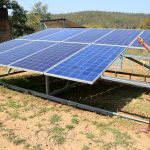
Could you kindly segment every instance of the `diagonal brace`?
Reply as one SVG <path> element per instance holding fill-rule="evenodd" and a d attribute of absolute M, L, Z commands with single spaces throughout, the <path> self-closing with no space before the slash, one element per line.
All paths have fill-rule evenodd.
<path fill-rule="evenodd" d="M 51 92 L 50 95 L 56 95 L 62 93 L 62 92 L 76 84 L 76 82 L 71 84 L 70 80 L 69 82 L 68 80 L 66 84 L 63 88 L 53 91 L 55 92 Z"/>
<path fill-rule="evenodd" d="M 125 57 L 128 59 L 144 67 L 148 69 L 150 69 L 150 66 L 147 65 L 135 59 L 130 57 Z"/>

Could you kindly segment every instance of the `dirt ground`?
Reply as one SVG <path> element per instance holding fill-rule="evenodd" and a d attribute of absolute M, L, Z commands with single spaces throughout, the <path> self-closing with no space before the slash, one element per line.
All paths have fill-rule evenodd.
<path fill-rule="evenodd" d="M 138 133 L 138 129 L 142 128 L 146 128 L 146 125 L 142 124 L 132 121 L 123 119 L 116 117 L 109 117 L 77 109 L 59 104 L 46 100 L 41 99 L 30 95 L 24 94 L 4 88 L 5 87 L 0 86 L 0 149 L 3 150 L 116 150 L 114 149 L 121 150 L 127 149 L 134 150 L 150 150 L 150 134 Z M 150 98 L 146 95 L 142 95 L 143 99 L 147 100 L 148 105 L 150 103 Z"/>
<path fill-rule="evenodd" d="M 73 107 L 63 105 L 29 95 L 14 91 L 1 86 L 0 87 L 0 150 L 150 150 L 150 135 L 139 131 L 139 129 L 147 127 L 147 124 L 140 123 L 133 121 L 124 119 L 117 117 L 111 117 L 73 108 Z M 91 87 L 82 85 L 80 85 L 61 94 L 59 96 L 63 98 L 69 99 L 89 105 L 94 106 L 112 111 L 129 113 L 144 118 L 150 118 L 150 90 L 131 87 L 114 84 L 108 84 L 99 82 Z M 1 80 L 21 87 L 28 88 L 39 91 L 43 90 L 43 83 L 42 85 L 37 82 L 44 83 L 43 78 L 36 76 L 30 77 L 30 75 L 20 74 Z M 55 87 L 52 79 L 51 88 Z M 6 69 L 4 68 L 0 68 L 0 73 Z M 60 82 L 56 82 L 57 87 Z"/>

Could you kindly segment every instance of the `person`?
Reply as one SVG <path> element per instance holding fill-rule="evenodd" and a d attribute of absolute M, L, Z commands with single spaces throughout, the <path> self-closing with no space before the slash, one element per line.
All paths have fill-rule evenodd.
<path fill-rule="evenodd" d="M 143 39 L 144 38 L 138 37 L 138 42 L 148 50 L 149 53 L 150 51 L 150 45 L 146 43 Z M 150 120 L 148 126 L 146 129 L 139 130 L 146 133 L 150 133 Z"/>
<path fill-rule="evenodd" d="M 138 37 L 138 42 L 148 50 L 149 53 L 150 51 L 150 45 L 146 43 L 143 39 L 144 38 Z"/>

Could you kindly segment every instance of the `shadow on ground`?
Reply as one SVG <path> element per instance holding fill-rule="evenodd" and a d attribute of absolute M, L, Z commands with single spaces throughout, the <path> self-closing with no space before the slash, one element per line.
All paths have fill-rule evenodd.
<path fill-rule="evenodd" d="M 57 97 L 59 97 L 73 101 L 92 106 L 97 107 L 102 109 L 106 109 L 115 112 L 120 111 L 129 103 L 134 99 L 135 100 L 139 97 L 144 93 L 150 93 L 147 89 L 138 88 L 119 84 L 103 81 L 97 81 L 94 85 L 90 85 L 79 83 L 75 84 L 74 86 L 69 88 L 63 92 L 57 95 Z M 24 88 L 36 91 L 43 93 L 45 93 L 45 80 L 44 76 L 34 75 L 23 75 L 18 77 L 16 76 L 12 76 L 1 79 L 1 81 L 14 85 Z M 55 78 L 50 78 L 50 90 L 51 92 L 55 90 L 59 89 L 65 86 L 66 82 L 66 80 L 59 79 Z M 138 114 L 137 114 L 137 115 L 141 116 Z"/>

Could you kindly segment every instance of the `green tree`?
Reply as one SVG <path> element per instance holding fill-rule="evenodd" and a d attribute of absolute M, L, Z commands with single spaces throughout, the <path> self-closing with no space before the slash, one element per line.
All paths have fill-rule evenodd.
<path fill-rule="evenodd" d="M 140 28 L 145 29 L 150 29 L 150 17 L 148 18 L 147 18 L 140 24 Z"/>
<path fill-rule="evenodd" d="M 42 18 L 46 18 L 45 19 L 51 16 L 50 15 L 48 12 L 48 5 L 46 4 L 43 5 L 42 2 L 37 2 L 39 3 L 35 3 L 32 9 L 27 15 L 28 20 L 27 24 L 31 27 L 32 27 L 37 31 L 41 30 L 41 25 L 40 20 L 41 22 Z"/>
<path fill-rule="evenodd" d="M 13 10 L 12 12 L 11 21 L 11 27 L 13 38 L 15 38 L 26 34 L 30 34 L 30 33 L 34 32 L 34 29 L 26 24 L 27 20 L 26 12 L 16 1 L 12 1 L 11 5 Z"/>
<path fill-rule="evenodd" d="M 0 8 L 11 8 L 11 4 L 10 0 L 0 0 Z"/>

